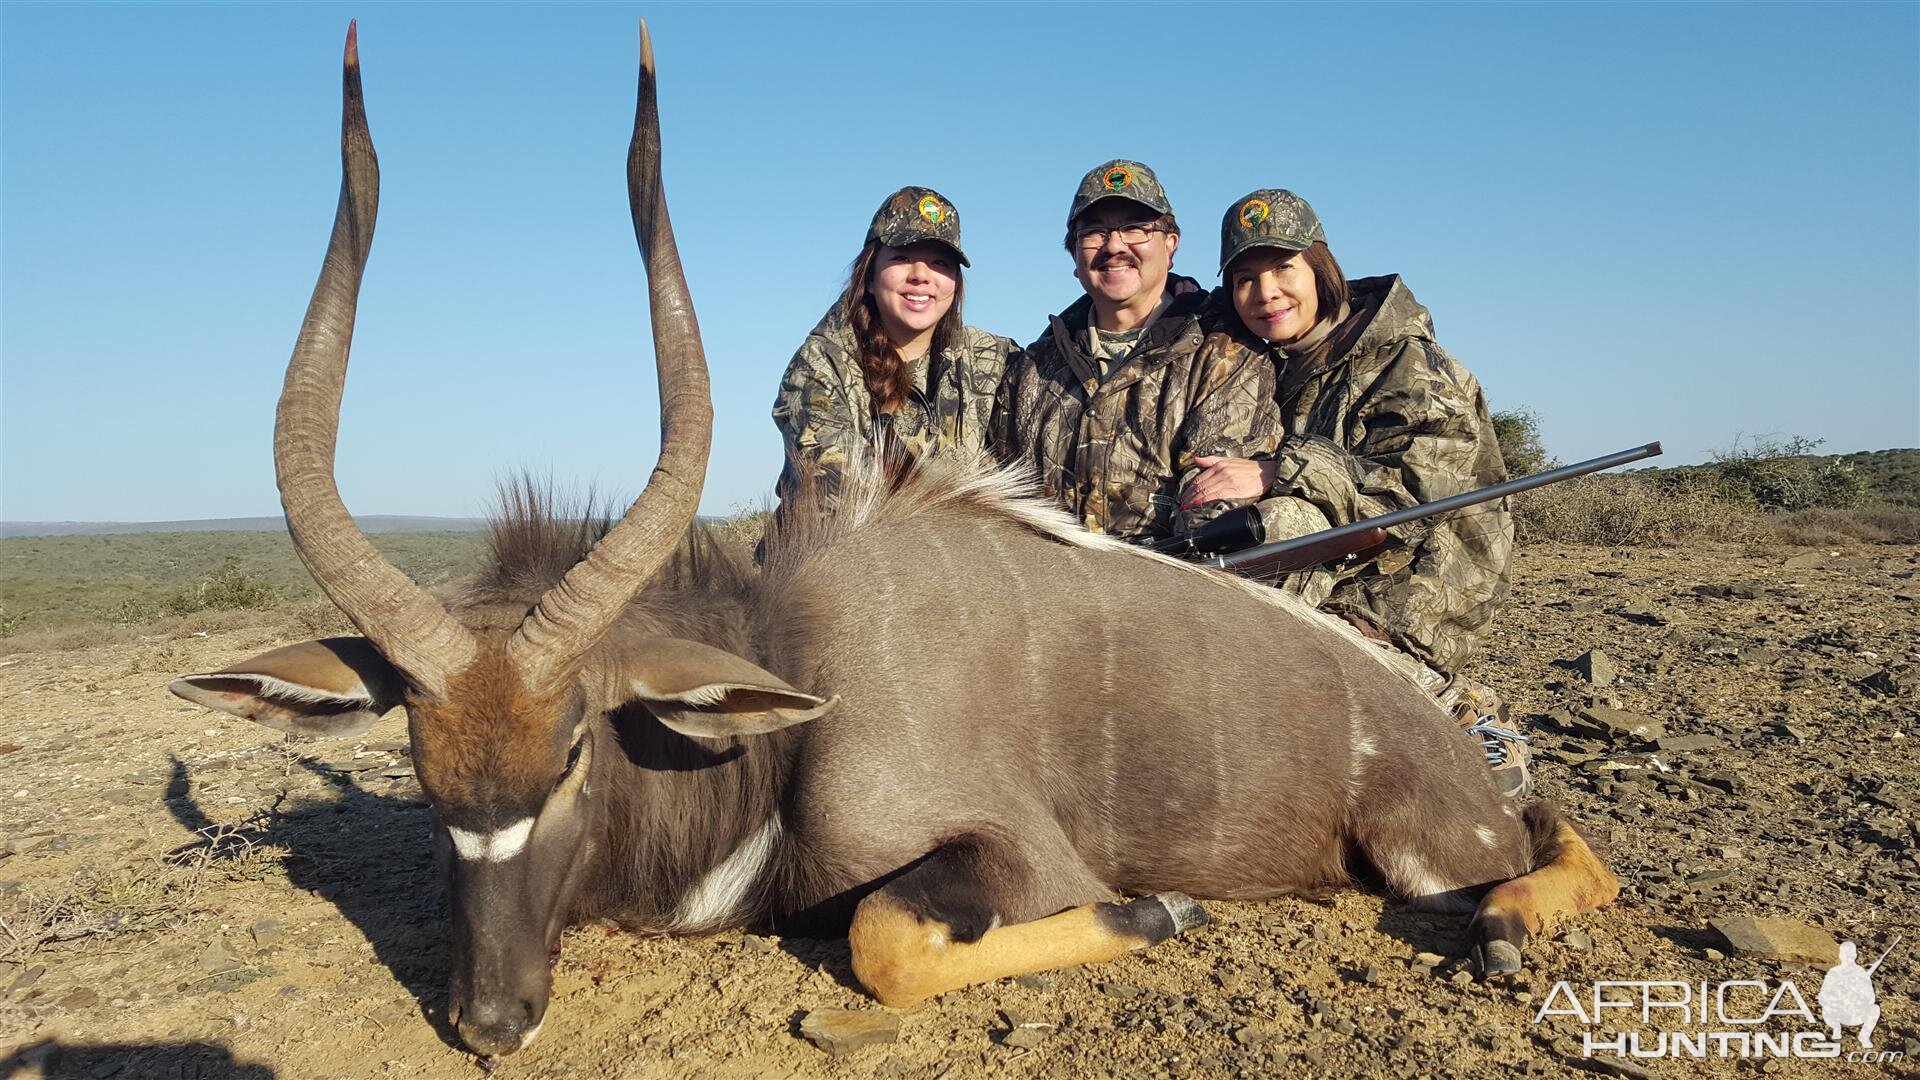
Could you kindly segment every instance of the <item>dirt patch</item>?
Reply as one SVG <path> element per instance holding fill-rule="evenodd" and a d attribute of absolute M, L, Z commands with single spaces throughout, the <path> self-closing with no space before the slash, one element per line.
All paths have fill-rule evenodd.
<path fill-rule="evenodd" d="M 494 1071 L 504 1077 L 1263 1076 L 1304 1071 L 1353 1076 L 1563 1074 L 1580 1054 L 1580 1025 L 1567 1016 L 1532 1022 L 1557 980 L 1585 989 L 1596 979 L 1794 979 L 1812 1003 L 1819 967 L 1729 955 L 1708 920 L 1743 915 L 1792 918 L 1859 945 L 1864 963 L 1905 933 L 1873 979 L 1883 1013 L 1876 1045 L 1918 1054 L 1920 919 L 1920 709 L 1920 548 L 1878 547 L 1799 555 L 1532 548 L 1519 555 L 1515 597 L 1477 671 L 1532 721 L 1542 789 L 1590 831 L 1624 881 L 1621 903 L 1533 946 L 1527 972 L 1507 985 L 1476 985 L 1455 972 L 1466 927 L 1354 889 L 1328 902 L 1208 903 L 1214 924 L 1122 962 L 972 988 L 898 1015 L 898 1039 L 833 1057 L 799 1036 L 807 1012 L 880 1009 L 851 986 L 845 943 L 762 937 L 642 938 L 594 926 L 568 933 L 542 1038 Z M 270 631 L 244 628 L 0 659 L 0 917 L 0 1075 L 105 1077 L 480 1077 L 445 1024 L 445 912 L 431 857 L 429 818 L 408 763 L 403 721 L 389 717 L 355 744 L 284 744 L 260 728 L 185 704 L 164 692 L 174 673 L 210 669 L 278 643 Z M 1647 1063 L 1657 1075 L 1739 1075 L 1755 1063 Z M 1657 722 L 1664 744 L 1607 734 L 1621 713 Z M 1893 1075 L 1906 1066 L 1800 1062 L 1785 1071 Z"/>

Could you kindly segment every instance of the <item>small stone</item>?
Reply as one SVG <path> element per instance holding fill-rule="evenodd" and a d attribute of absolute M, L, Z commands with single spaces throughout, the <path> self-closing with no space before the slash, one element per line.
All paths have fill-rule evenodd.
<path fill-rule="evenodd" d="M 1883 669 L 1877 669 L 1866 675 L 1854 679 L 1854 684 L 1872 696 L 1881 697 L 1889 697 L 1897 695 L 1900 690 L 1900 683 L 1891 673 Z"/>
<path fill-rule="evenodd" d="M 1013 981 L 1018 985 L 1024 988 L 1036 990 L 1045 990 L 1053 985 L 1053 976 L 1048 973 L 1040 972 L 1038 973 L 1027 973 L 1015 976 Z"/>
<path fill-rule="evenodd" d="M 1571 662 L 1571 667 L 1588 683 L 1597 687 L 1606 687 L 1614 684 L 1617 677 L 1617 668 L 1609 656 L 1602 650 L 1595 648 L 1587 651 Z"/>
<path fill-rule="evenodd" d="M 1009 1030 L 1001 1040 L 1002 1045 L 1017 1049 L 1030 1049 L 1044 1042 L 1055 1032 L 1054 1025 L 1037 1023 L 1027 1023 Z"/>
<path fill-rule="evenodd" d="M 1651 1080 L 1652 1075 L 1647 1069 L 1620 1059 L 1604 1057 L 1592 1057 L 1590 1058 L 1569 1058 L 1569 1063 L 1578 1062 L 1574 1067 L 1583 1070 L 1589 1070 L 1598 1074 L 1626 1078 L 1626 1080 Z"/>
<path fill-rule="evenodd" d="M 34 965 L 24 970 L 11 982 L 6 991 L 9 995 L 26 990 L 35 984 L 45 973 L 46 969 L 44 965 Z"/>
<path fill-rule="evenodd" d="M 1721 749 L 1727 744 L 1718 737 L 1702 734 L 1666 736 L 1655 739 L 1655 746 L 1661 751 L 1674 752 L 1688 752 Z"/>
<path fill-rule="evenodd" d="M 824 1052 L 837 1056 L 866 1047 L 897 1041 L 899 1031 L 899 1019 L 893 1014 L 876 1010 L 821 1009 L 809 1012 L 801 1021 L 800 1034 Z"/>
<path fill-rule="evenodd" d="M 1703 955 L 1705 959 L 1711 962 L 1719 962 L 1726 959 L 1726 955 L 1718 949 L 1709 947 L 1704 950 Z"/>
<path fill-rule="evenodd" d="M 1123 999 L 1132 999 L 1140 996 L 1143 992 L 1140 988 L 1126 984 L 1109 982 L 1101 982 L 1096 985 L 1100 992 L 1108 996 Z"/>
<path fill-rule="evenodd" d="M 201 955 L 199 962 L 201 967 L 209 971 L 222 972 L 243 966 L 243 961 L 229 949 L 222 938 L 216 936 Z"/>
<path fill-rule="evenodd" d="M 1789 738 L 1796 742 L 1804 743 L 1812 737 L 1810 732 L 1803 728 L 1783 723 L 1774 724 L 1772 729 L 1775 734 Z"/>
<path fill-rule="evenodd" d="M 1665 626 L 1669 620 L 1663 615 L 1649 608 L 1636 606 L 1630 606 L 1616 609 L 1614 613 L 1636 624 L 1652 626 Z"/>
<path fill-rule="evenodd" d="M 60 1000 L 56 1007 L 65 1010 L 72 1010 L 92 1007 L 100 1001 L 98 993 L 90 988 L 81 988 L 70 993 Z"/>
<path fill-rule="evenodd" d="M 1787 558 L 1784 564 L 1787 569 L 1799 569 L 1814 568 L 1822 566 L 1827 562 L 1828 556 L 1821 552 L 1808 552 Z"/>
<path fill-rule="evenodd" d="M 1362 984 L 1371 985 L 1377 985 L 1381 980 L 1381 971 L 1376 965 L 1367 965 L 1356 973 L 1356 980 Z"/>
<path fill-rule="evenodd" d="M 1710 919 L 1708 925 L 1724 939 L 1736 955 L 1812 963 L 1829 967 L 1837 963 L 1838 947 L 1830 934 L 1792 919 L 1736 916 Z"/>
<path fill-rule="evenodd" d="M 1685 881 L 1685 887 L 1697 891 L 1710 889 L 1738 876 L 1738 871 L 1727 869 L 1719 869 L 1705 872 L 1688 877 Z"/>
<path fill-rule="evenodd" d="M 1764 646 L 1755 646 L 1738 649 L 1735 654 L 1736 661 L 1745 665 L 1767 667 L 1779 662 L 1782 657 L 1782 651 L 1776 648 Z"/>
<path fill-rule="evenodd" d="M 278 942 L 283 936 L 282 924 L 277 920 L 268 918 L 255 921 L 249 928 L 252 937 L 257 947 L 263 948 Z"/>
<path fill-rule="evenodd" d="M 1630 738 L 1653 740 L 1665 737 L 1666 733 L 1664 727 L 1654 720 L 1643 715 L 1607 706 L 1590 706 L 1579 711 L 1577 723 L 1603 737 L 1611 739 Z"/>
<path fill-rule="evenodd" d="M 1431 969 L 1439 966 L 1444 963 L 1446 958 L 1442 955 L 1429 952 L 1422 952 L 1416 954 L 1412 959 L 1412 966 Z"/>
<path fill-rule="evenodd" d="M 1454 971 L 1448 978 L 1448 982 L 1456 986 L 1466 986 L 1471 984 L 1474 980 L 1472 972 L 1465 969 Z"/>
<path fill-rule="evenodd" d="M 1746 779 L 1739 774 L 1728 772 L 1702 773 L 1694 778 L 1698 783 L 1721 791 L 1731 795 L 1739 795 L 1744 793 L 1747 783 Z"/>
<path fill-rule="evenodd" d="M 1581 952 L 1590 952 L 1593 948 L 1593 941 L 1588 933 L 1579 929 L 1570 929 L 1561 936 L 1561 942 L 1571 948 Z"/>

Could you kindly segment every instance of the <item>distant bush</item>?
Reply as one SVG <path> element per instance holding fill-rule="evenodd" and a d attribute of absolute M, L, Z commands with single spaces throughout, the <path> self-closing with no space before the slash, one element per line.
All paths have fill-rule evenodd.
<path fill-rule="evenodd" d="M 1783 512 L 1767 515 L 1766 522 L 1774 541 L 1797 546 L 1827 546 L 1866 543 L 1920 544 L 1920 508 L 1895 506 L 1874 507 L 1869 506 L 1845 510 L 1825 508 Z"/>
<path fill-rule="evenodd" d="M 1495 411 L 1491 417 L 1508 476 L 1521 477 L 1544 471 L 1560 464 L 1546 449 L 1540 431 L 1540 419 L 1538 413 L 1530 409 Z"/>
<path fill-rule="evenodd" d="M 1714 453 L 1709 464 L 1690 470 L 1673 470 L 1670 475 L 1687 478 L 1685 482 L 1711 484 L 1722 497 L 1770 510 L 1797 511 L 1819 508 L 1848 509 L 1869 502 L 1868 483 L 1846 462 L 1831 458 L 1815 458 L 1813 453 L 1823 441 L 1799 436 L 1784 437 L 1766 436 Z"/>
<path fill-rule="evenodd" d="M 159 606 L 166 614 L 183 615 L 207 610 L 264 609 L 277 606 L 281 598 L 281 591 L 269 582 L 248 572 L 238 557 L 229 555 L 198 583 L 175 590 L 163 598 Z"/>
<path fill-rule="evenodd" d="M 1521 542 L 1553 542 L 1604 545 L 1639 545 L 1691 540 L 1742 542 L 1758 539 L 1765 531 L 1762 515 L 1750 506 L 1723 498 L 1705 489 L 1679 490 L 1642 474 L 1591 475 L 1543 487 L 1513 497 L 1516 528 Z"/>

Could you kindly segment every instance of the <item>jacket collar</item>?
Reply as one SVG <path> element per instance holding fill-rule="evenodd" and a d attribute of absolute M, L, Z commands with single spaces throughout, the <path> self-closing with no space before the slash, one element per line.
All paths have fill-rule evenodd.
<path fill-rule="evenodd" d="M 1128 385 L 1153 366 L 1166 361 L 1161 347 L 1189 330 L 1189 325 L 1208 305 L 1208 292 L 1194 278 L 1170 274 L 1166 291 L 1172 295 L 1172 303 L 1148 327 L 1129 357 L 1111 372 L 1103 384 L 1098 377 L 1098 366 L 1086 350 L 1083 337 L 1077 329 L 1087 326 L 1092 307 L 1091 298 L 1084 295 L 1058 314 L 1050 317 L 1050 331 L 1056 347 L 1088 394 L 1098 388 Z"/>

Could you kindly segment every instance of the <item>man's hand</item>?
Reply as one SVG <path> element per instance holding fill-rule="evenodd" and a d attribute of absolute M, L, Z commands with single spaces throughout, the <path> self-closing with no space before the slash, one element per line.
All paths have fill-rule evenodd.
<path fill-rule="evenodd" d="M 1258 461 L 1243 458 L 1196 455 L 1194 462 L 1203 470 L 1182 493 L 1181 510 L 1187 510 L 1211 501 L 1256 499 L 1265 494 L 1273 483 L 1277 470 L 1276 462 Z"/>

